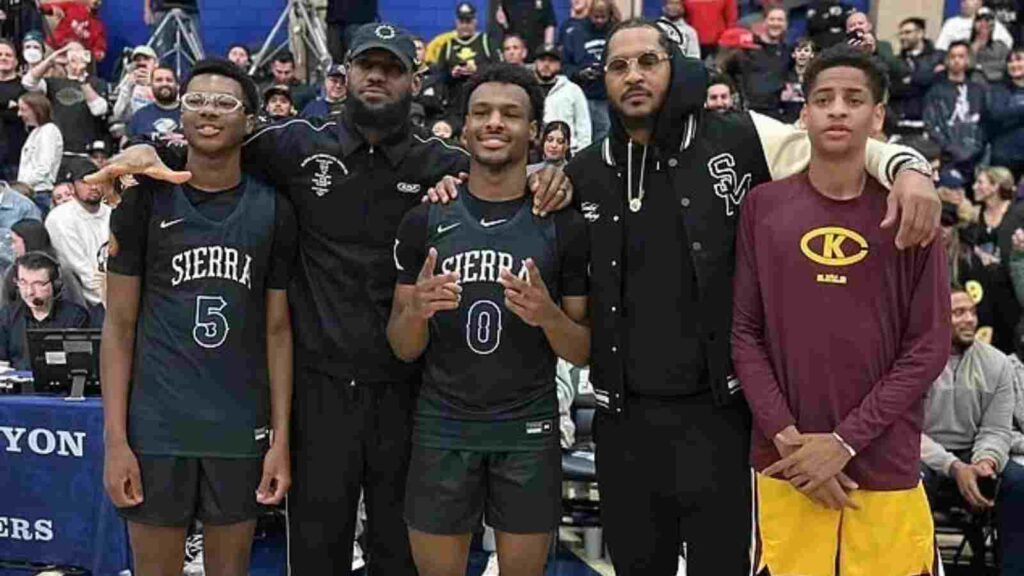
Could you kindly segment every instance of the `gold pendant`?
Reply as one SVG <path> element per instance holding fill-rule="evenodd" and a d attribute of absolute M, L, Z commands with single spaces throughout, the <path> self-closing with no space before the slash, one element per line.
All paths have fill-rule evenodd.
<path fill-rule="evenodd" d="M 634 199 L 630 199 L 629 204 L 630 209 L 634 214 L 640 211 L 642 204 L 641 199 L 637 198 L 632 198 Z"/>

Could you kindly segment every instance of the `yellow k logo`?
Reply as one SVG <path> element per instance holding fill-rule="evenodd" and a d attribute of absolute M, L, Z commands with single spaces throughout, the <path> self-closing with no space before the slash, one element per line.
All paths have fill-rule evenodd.
<path fill-rule="evenodd" d="M 840 227 L 833 226 L 814 229 L 807 233 L 801 238 L 800 247 L 803 254 L 809 259 L 816 263 L 828 266 L 848 266 L 861 261 L 868 256 L 868 242 L 857 232 Z M 843 249 L 848 240 L 856 245 L 852 247 L 845 246 L 846 250 L 851 250 L 850 255 Z"/>

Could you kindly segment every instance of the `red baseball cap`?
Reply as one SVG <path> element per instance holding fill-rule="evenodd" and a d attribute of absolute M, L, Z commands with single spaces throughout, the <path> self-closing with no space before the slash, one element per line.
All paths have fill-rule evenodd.
<path fill-rule="evenodd" d="M 759 49 L 761 48 L 755 41 L 754 33 L 745 28 L 739 27 L 733 27 L 724 31 L 720 37 L 718 42 L 719 46 L 729 48 L 754 49 Z"/>

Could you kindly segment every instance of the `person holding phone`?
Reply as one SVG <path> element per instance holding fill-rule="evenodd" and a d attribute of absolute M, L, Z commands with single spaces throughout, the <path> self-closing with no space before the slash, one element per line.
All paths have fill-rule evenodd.
<path fill-rule="evenodd" d="M 107 131 L 103 120 L 109 109 L 109 103 L 102 95 L 107 93 L 107 83 L 89 74 L 88 70 L 91 54 L 78 42 L 70 42 L 35 66 L 23 77 L 22 84 L 29 92 L 40 92 L 47 95 L 53 108 L 53 119 L 64 138 L 64 152 L 85 153 L 87 145 L 104 138 Z M 46 74 L 62 54 L 67 56 L 67 78 L 45 78 Z"/>
<path fill-rule="evenodd" d="M 983 513 L 998 507 L 999 544 L 1002 550 L 1000 574 L 1007 576 L 1024 574 L 1024 467 L 1008 459 L 1014 403 L 1014 370 L 1008 356 L 976 338 L 978 323 L 976 303 L 980 295 L 976 290 L 954 286 L 951 291 L 952 351 L 947 365 L 925 398 L 925 418 L 921 444 L 922 478 L 933 509 L 965 504 L 975 513 Z"/>

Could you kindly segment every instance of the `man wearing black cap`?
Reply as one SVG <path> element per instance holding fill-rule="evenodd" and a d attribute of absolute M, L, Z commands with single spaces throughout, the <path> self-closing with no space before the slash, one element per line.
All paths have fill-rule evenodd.
<path fill-rule="evenodd" d="M 289 293 L 295 336 L 296 381 L 293 428 L 293 486 L 288 503 L 290 575 L 345 574 L 351 567 L 356 509 L 361 489 L 365 494 L 368 515 L 367 536 L 368 572 L 391 576 L 416 575 L 402 515 L 412 407 L 418 366 L 400 363 L 392 354 L 385 335 L 396 277 L 393 255 L 395 233 L 404 213 L 421 202 L 421 196 L 444 176 L 469 171 L 466 152 L 412 132 L 408 119 L 415 77 L 415 47 L 409 34 L 391 24 L 366 24 L 355 33 L 347 64 L 348 101 L 340 119 L 319 124 L 297 119 L 263 128 L 248 140 L 243 152 L 244 170 L 271 182 L 294 202 L 299 222 L 299 259 Z M 112 162 L 96 180 L 109 179 L 128 172 L 149 174 L 162 179 L 188 178 L 161 165 L 152 148 L 137 145 Z M 543 213 L 560 203 L 563 177 L 548 170 L 534 186 L 536 207 Z"/>
<path fill-rule="evenodd" d="M 263 98 L 264 105 L 263 114 L 263 120 L 266 122 L 276 122 L 287 119 L 295 115 L 295 110 L 291 91 L 289 87 L 285 85 L 273 85 L 264 91 Z"/>
<path fill-rule="evenodd" d="M 444 47 L 439 58 L 440 76 L 444 79 L 446 88 L 446 101 L 449 112 L 456 112 L 461 104 L 462 88 L 469 77 L 486 64 L 500 61 L 500 46 L 493 46 L 488 34 L 477 31 L 477 11 L 474 5 L 468 2 L 460 2 L 456 9 L 456 34 Z"/>
<path fill-rule="evenodd" d="M 49 212 L 45 224 L 53 245 L 58 254 L 82 283 L 84 296 L 90 304 L 102 304 L 104 300 L 107 243 L 109 238 L 109 227 L 111 208 L 103 203 L 103 190 L 101 186 L 84 182 L 84 177 L 99 170 L 88 157 L 68 157 L 64 167 L 66 180 L 73 182 L 75 201 L 64 203 Z"/>
<path fill-rule="evenodd" d="M 543 45 L 554 44 L 555 40 L 556 22 L 552 0 L 501 0 L 496 3 L 495 21 L 501 28 L 504 34 L 512 33 L 518 35 L 525 41 L 528 54 L 533 54 Z"/>
<path fill-rule="evenodd" d="M 561 50 L 556 47 L 549 45 L 542 48 L 536 56 L 534 64 L 534 73 L 545 96 L 544 111 L 544 122 L 561 121 L 569 125 L 571 130 L 572 153 L 577 153 L 591 144 L 591 121 L 587 99 L 580 87 L 561 74 L 562 64 Z"/>
<path fill-rule="evenodd" d="M 301 113 L 301 118 L 333 118 L 338 116 L 342 113 L 347 95 L 346 86 L 346 72 L 343 64 L 334 64 L 329 67 L 324 84 L 324 95 L 306 106 Z"/>

